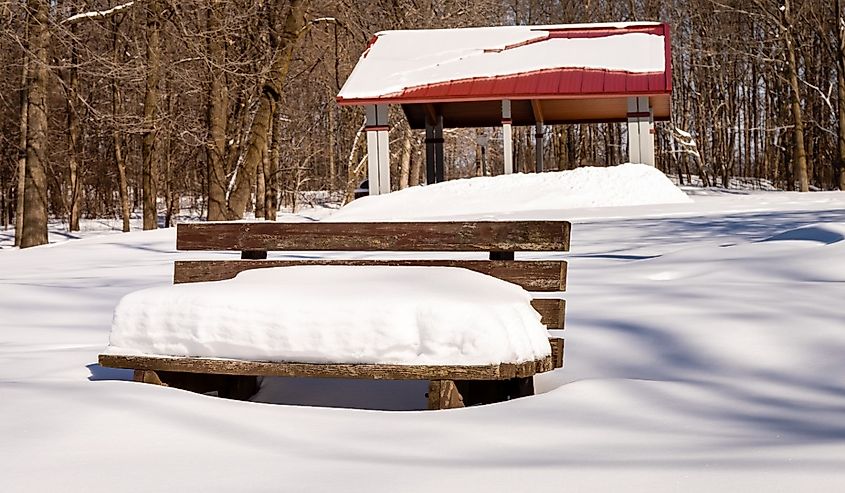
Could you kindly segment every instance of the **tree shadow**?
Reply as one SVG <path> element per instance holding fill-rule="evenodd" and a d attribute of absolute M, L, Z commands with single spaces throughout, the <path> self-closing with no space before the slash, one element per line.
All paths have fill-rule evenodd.
<path fill-rule="evenodd" d="M 134 370 L 103 367 L 95 363 L 93 363 L 86 366 L 90 373 L 88 380 L 91 381 L 133 381 Z"/>

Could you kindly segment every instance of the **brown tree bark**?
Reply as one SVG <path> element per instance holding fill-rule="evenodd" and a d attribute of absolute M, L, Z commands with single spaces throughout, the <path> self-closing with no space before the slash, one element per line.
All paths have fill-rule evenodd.
<path fill-rule="evenodd" d="M 281 154 L 281 126 L 278 120 L 279 114 L 273 121 L 271 134 L 272 138 L 268 151 L 268 156 L 263 161 L 264 168 L 263 172 L 265 184 L 264 205 L 265 215 L 265 219 L 269 221 L 275 221 L 277 217 L 278 203 L 278 165 Z"/>
<path fill-rule="evenodd" d="M 69 187 L 67 201 L 69 231 L 79 231 L 80 201 L 81 188 L 80 183 L 79 157 L 80 127 L 76 104 L 79 87 L 79 76 L 77 66 L 79 62 L 78 50 L 75 44 L 71 48 L 70 66 L 66 72 L 66 91 L 68 161 L 69 167 Z M 77 34 L 76 23 L 70 26 L 71 36 L 75 38 Z"/>
<path fill-rule="evenodd" d="M 840 191 L 845 191 L 845 16 L 842 9 L 841 0 L 835 0 L 835 29 L 837 34 L 838 54 L 837 60 L 838 94 L 838 149 L 839 167 L 838 186 Z"/>
<path fill-rule="evenodd" d="M 422 178 L 422 164 L 423 160 L 417 145 L 412 140 L 412 147 L 411 160 L 409 168 L 409 186 L 415 186 L 420 185 Z"/>
<path fill-rule="evenodd" d="M 50 3 L 46 0 L 28 0 L 29 50 L 31 58 L 30 77 L 28 84 L 28 91 L 26 160 L 23 221 L 20 247 L 25 248 L 48 243 L 47 227 L 48 215 L 47 207 L 48 199 L 47 179 L 45 171 L 46 159 L 46 148 L 48 143 L 47 92 L 48 88 L 47 53 L 50 35 L 48 27 Z"/>
<path fill-rule="evenodd" d="M 784 0 L 782 14 L 784 19 L 782 32 L 787 53 L 787 77 L 791 95 L 791 106 L 794 125 L 793 140 L 794 144 L 793 157 L 794 174 L 799 183 L 799 191 L 804 192 L 809 191 L 806 151 L 804 139 L 804 122 L 802 112 L 800 96 L 800 86 L 798 78 L 798 69 L 795 45 L 792 29 L 791 4 L 790 0 Z"/>
<path fill-rule="evenodd" d="M 115 165 L 118 171 L 118 188 L 120 200 L 120 205 L 122 221 L 122 232 L 130 232 L 130 205 L 128 189 L 128 183 L 126 171 L 126 164 L 123 155 L 123 140 L 118 124 L 118 116 L 121 112 L 121 91 L 116 74 L 111 80 L 112 88 L 112 116 L 114 120 L 112 134 L 113 154 Z M 120 60 L 117 23 L 113 21 L 112 57 L 113 65 L 118 67 Z"/>
<path fill-rule="evenodd" d="M 411 128 L 406 128 L 403 135 L 401 156 L 399 166 L 399 177 L 398 188 L 403 189 L 410 186 L 410 166 L 412 150 L 411 136 L 412 132 Z"/>
<path fill-rule="evenodd" d="M 20 246 L 23 232 L 23 227 L 25 203 L 25 197 L 27 142 L 28 112 L 28 95 L 27 86 L 29 74 L 29 56 L 25 56 L 23 62 L 21 77 L 21 81 L 19 134 L 19 155 L 17 165 L 17 181 L 15 223 L 15 237 L 14 246 Z"/>
<path fill-rule="evenodd" d="M 354 198 L 355 191 L 364 176 L 364 164 L 367 156 L 365 150 L 363 159 L 359 162 L 355 162 L 358 154 L 358 148 L 364 141 L 363 137 L 366 123 L 366 118 L 357 131 L 353 140 L 347 160 L 347 180 L 344 198 L 344 203 L 351 202 Z"/>
<path fill-rule="evenodd" d="M 336 121 L 334 103 L 333 101 L 329 103 L 330 107 L 328 109 L 328 136 L 329 178 L 329 183 L 328 190 L 332 191 L 336 189 L 337 184 L 336 140 L 335 136 L 336 130 Z"/>
<path fill-rule="evenodd" d="M 266 192 L 266 184 L 264 172 L 268 165 L 269 159 L 269 142 L 265 141 L 265 147 L 262 153 L 261 164 L 257 167 L 256 174 L 255 210 L 255 218 L 265 218 Z"/>
<path fill-rule="evenodd" d="M 285 80 L 296 43 L 305 26 L 304 13 L 307 4 L 307 0 L 291 0 L 290 6 L 280 38 L 280 43 L 271 66 L 270 77 L 264 84 L 259 101 L 259 105 L 250 130 L 246 152 L 238 167 L 235 185 L 229 196 L 229 219 L 242 219 L 251 195 L 257 168 L 261 163 L 261 156 L 265 147 L 276 105 L 280 101 Z"/>
<path fill-rule="evenodd" d="M 142 147 L 143 165 L 142 176 L 143 198 L 143 230 L 157 229 L 157 185 L 156 181 L 159 156 L 157 141 L 159 100 L 160 64 L 160 31 L 161 5 L 160 0 L 149 0 L 145 10 L 147 44 L 146 49 L 147 69 L 144 105 L 144 126 Z"/>
<path fill-rule="evenodd" d="M 208 168 L 207 191 L 208 199 L 207 220 L 212 221 L 225 220 L 228 216 L 227 212 L 228 206 L 226 198 L 226 190 L 227 186 L 225 165 L 226 159 L 226 134 L 228 114 L 228 89 L 226 84 L 224 68 L 225 60 L 224 36 L 220 33 L 223 3 L 219 1 L 210 3 L 207 13 L 206 23 L 208 34 L 208 48 L 210 60 L 209 65 L 210 69 L 209 104 L 207 112 L 207 119 L 209 131 L 209 141 L 207 147 L 207 159 Z"/>

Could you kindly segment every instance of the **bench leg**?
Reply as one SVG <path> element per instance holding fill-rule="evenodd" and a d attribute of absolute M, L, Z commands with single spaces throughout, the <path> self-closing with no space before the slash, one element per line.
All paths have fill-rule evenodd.
<path fill-rule="evenodd" d="M 155 371 L 147 370 L 134 370 L 133 381 L 138 382 L 147 383 L 156 385 L 167 386 L 159 377 Z"/>
<path fill-rule="evenodd" d="M 464 407 L 464 401 L 454 381 L 450 380 L 430 380 L 428 396 L 428 409 L 448 409 Z"/>

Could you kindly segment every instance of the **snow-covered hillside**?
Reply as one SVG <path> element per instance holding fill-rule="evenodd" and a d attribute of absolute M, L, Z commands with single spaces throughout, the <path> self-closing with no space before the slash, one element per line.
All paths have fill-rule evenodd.
<path fill-rule="evenodd" d="M 598 208 L 521 210 L 524 217 L 570 219 L 574 222 L 567 299 L 566 368 L 537 377 L 538 396 L 487 406 L 447 411 L 395 412 L 360 409 L 423 409 L 426 385 L 416 382 L 268 379 L 255 400 L 274 405 L 227 400 L 131 382 L 129 372 L 97 367 L 97 354 L 106 347 L 114 306 L 131 290 L 170 284 L 173 259 L 210 258 L 208 253 L 175 253 L 174 230 L 108 235 L 38 249 L 0 251 L 0 491 L 426 491 L 524 491 L 529 489 L 587 491 L 840 491 L 845 489 L 845 304 L 845 193 L 727 192 L 698 191 L 688 203 Z"/>

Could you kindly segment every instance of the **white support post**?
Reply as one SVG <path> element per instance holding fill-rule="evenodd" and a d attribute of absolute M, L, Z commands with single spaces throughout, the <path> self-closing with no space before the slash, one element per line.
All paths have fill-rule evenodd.
<path fill-rule="evenodd" d="M 502 100 L 502 119 L 503 141 L 504 170 L 504 174 L 512 174 L 514 170 L 513 161 L 512 123 L 511 112 L 511 104 L 510 100 Z"/>
<path fill-rule="evenodd" d="M 651 166 L 655 166 L 655 151 L 654 134 L 653 111 L 648 97 L 639 97 L 639 109 L 642 114 L 648 113 L 648 117 L 642 117 L 640 120 L 641 159 L 643 163 Z"/>
<path fill-rule="evenodd" d="M 629 162 L 646 164 L 655 166 L 654 128 L 653 119 L 653 113 L 648 97 L 629 97 L 628 102 L 628 138 Z"/>
<path fill-rule="evenodd" d="M 627 100 L 628 125 L 627 123 L 628 136 L 628 161 L 632 163 L 641 163 L 640 140 L 638 118 L 638 98 L 634 97 L 629 97 Z"/>
<path fill-rule="evenodd" d="M 369 195 L 389 193 L 390 189 L 389 143 L 388 134 L 389 130 L 387 117 L 388 105 L 367 105 L 366 110 L 366 125 L 368 152 L 368 173 Z"/>

